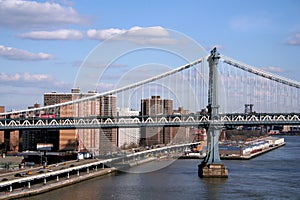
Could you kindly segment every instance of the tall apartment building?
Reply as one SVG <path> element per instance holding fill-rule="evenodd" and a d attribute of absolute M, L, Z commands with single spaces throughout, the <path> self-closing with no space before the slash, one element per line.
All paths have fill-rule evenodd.
<path fill-rule="evenodd" d="M 100 141 L 99 148 L 100 154 L 105 154 L 110 153 L 117 150 L 117 129 L 115 128 L 101 128 L 100 131 Z M 106 117 L 117 116 L 116 97 L 116 96 L 111 95 L 109 96 L 100 97 L 99 101 L 100 103 L 100 111 L 99 115 L 104 118 Z"/>
<path fill-rule="evenodd" d="M 59 130 L 59 150 L 72 150 L 76 149 L 81 150 L 88 150 L 93 152 L 97 155 L 103 152 L 110 151 L 116 144 L 116 133 L 117 133 L 116 129 L 71 129 L 67 130 Z M 93 100 L 86 101 L 75 104 L 63 106 L 58 109 L 49 110 L 50 113 L 43 113 L 46 114 L 54 114 L 60 117 L 75 117 L 98 116 L 116 116 L 116 97 L 111 95 L 110 96 L 100 97 Z M 86 93 L 81 93 L 79 88 L 71 89 L 71 93 L 59 93 L 53 92 L 44 94 L 44 105 L 46 106 L 70 101 L 86 97 L 92 96 L 97 93 L 93 91 Z"/>
<path fill-rule="evenodd" d="M 160 96 L 153 96 L 149 99 L 142 99 L 141 102 L 141 115 L 147 117 L 147 116 L 166 115 L 171 115 L 173 112 L 173 100 L 169 99 L 161 99 Z M 171 129 L 168 127 L 142 127 L 141 130 L 141 135 L 140 144 L 143 145 L 147 146 L 159 144 L 166 144 L 170 142 L 171 140 Z"/>
<path fill-rule="evenodd" d="M 120 148 L 129 146 L 134 145 L 139 145 L 140 135 L 140 128 L 119 128 L 118 135 L 118 147 L 120 147 Z M 137 116 L 139 115 L 139 111 L 133 111 L 128 109 L 130 108 L 123 108 L 118 112 L 118 116 Z M 125 118 L 125 123 L 126 121 L 127 120 L 133 120 L 129 118 Z"/>
<path fill-rule="evenodd" d="M 4 131 L 0 131 L 0 144 L 4 144 Z M 5 111 L 5 106 L 0 106 L 0 113 L 4 113 Z"/>
<path fill-rule="evenodd" d="M 167 115 L 172 114 L 173 108 L 173 100 L 169 99 L 161 99 L 160 96 L 153 96 L 149 99 L 142 99 L 141 102 L 141 115 Z"/>
<path fill-rule="evenodd" d="M 171 127 L 170 130 L 171 128 L 170 134 L 170 138 L 168 139 L 174 143 L 179 143 L 183 142 L 188 143 L 186 142 L 191 142 L 194 140 L 194 136 L 191 132 L 191 128 L 189 127 L 179 126 L 181 127 Z M 177 110 L 173 110 L 173 114 L 176 115 L 187 115 L 189 114 L 189 110 L 184 110 L 184 108 L 183 107 L 179 107 Z"/>
<path fill-rule="evenodd" d="M 55 92 L 47 93 L 44 94 L 44 106 L 54 105 L 55 104 L 62 103 L 74 100 L 79 98 L 79 95 L 80 91 L 72 88 L 71 93 L 59 93 Z M 78 141 L 77 130 L 73 129 L 70 129 L 66 130 L 59 130 L 59 150 L 73 150 L 77 149 Z M 72 105 L 68 105 L 63 107 L 48 110 L 47 113 L 40 113 L 46 115 L 56 115 L 56 117 L 75 117 L 74 110 L 74 106 Z"/>
<path fill-rule="evenodd" d="M 2 150 L 7 151 L 18 151 L 19 149 L 19 141 L 20 143 L 19 136 L 19 132 L 18 130 L 14 130 L 10 131 L 11 130 L 7 130 L 5 131 L 0 131 L 0 143 Z M 5 111 L 5 106 L 0 106 L 0 113 L 6 112 Z"/>

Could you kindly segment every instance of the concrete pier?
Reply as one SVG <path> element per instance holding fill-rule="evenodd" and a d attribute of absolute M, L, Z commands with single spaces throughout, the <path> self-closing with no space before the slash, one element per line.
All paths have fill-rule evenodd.
<path fill-rule="evenodd" d="M 198 176 L 202 178 L 228 178 L 228 168 L 224 166 L 226 165 L 220 164 L 206 164 L 202 163 L 198 165 Z"/>

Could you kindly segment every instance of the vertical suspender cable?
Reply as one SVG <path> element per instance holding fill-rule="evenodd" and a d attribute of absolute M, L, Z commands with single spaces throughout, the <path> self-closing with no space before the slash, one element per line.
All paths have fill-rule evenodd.
<path fill-rule="evenodd" d="M 151 115 L 152 114 L 151 111 L 151 96 L 153 95 L 152 92 L 152 84 L 154 83 L 149 83 L 149 95 L 148 100 L 149 98 L 148 105 L 148 111 L 147 115 Z"/>
<path fill-rule="evenodd" d="M 144 99 L 144 94 L 145 84 L 143 84 L 142 87 L 142 95 L 141 99 Z M 142 112 L 142 116 L 143 115 L 143 111 L 142 107 L 140 111 Z M 140 101 L 140 103 L 141 103 L 141 102 Z"/>
<path fill-rule="evenodd" d="M 183 96 L 187 95 L 185 90 L 184 89 L 185 84 L 184 83 L 185 75 L 185 71 L 182 71 L 181 74 L 182 88 L 181 86 L 182 90 L 180 94 L 179 92 L 179 94 L 185 95 Z M 180 106 L 184 106 L 181 104 L 183 103 L 183 99 L 181 98 L 180 97 L 181 103 L 180 101 Z"/>

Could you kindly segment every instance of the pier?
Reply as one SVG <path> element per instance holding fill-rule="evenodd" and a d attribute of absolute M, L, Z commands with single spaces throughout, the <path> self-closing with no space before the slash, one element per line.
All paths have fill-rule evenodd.
<path fill-rule="evenodd" d="M 219 146 L 220 156 L 221 160 L 248 160 L 265 153 L 283 146 L 286 144 L 284 138 L 274 137 L 266 137 L 262 139 L 261 139 L 256 142 L 252 142 L 252 144 L 245 145 L 244 143 L 239 145 L 229 145 L 219 144 Z M 200 154 L 200 152 L 195 152 L 192 150 L 187 152 L 186 151 L 185 155 L 181 156 L 180 159 L 201 159 L 205 157 L 206 155 L 205 150 L 202 150 Z M 205 146 L 201 148 L 206 148 Z"/>

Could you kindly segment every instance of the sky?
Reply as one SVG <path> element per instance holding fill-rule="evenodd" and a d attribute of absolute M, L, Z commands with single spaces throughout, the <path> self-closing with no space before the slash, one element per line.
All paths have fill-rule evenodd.
<path fill-rule="evenodd" d="M 112 0 L 108 1 L 100 0 L 50 0 L 46 1 L 0 0 L 0 105 L 4 105 L 7 111 L 26 108 L 36 103 L 43 104 L 43 94 L 51 91 L 64 92 L 69 92 L 72 87 L 81 87 L 81 75 L 88 71 L 95 74 L 89 81 L 97 82 L 92 86 L 84 89 L 96 90 L 100 92 L 112 89 L 114 82 L 118 82 L 123 74 L 133 72 L 134 68 L 155 63 L 160 66 L 165 66 L 169 69 L 178 67 L 188 61 L 201 57 L 215 47 L 222 54 L 248 64 L 300 82 L 300 1 L 296 0 L 217 0 L 213 1 L 191 0 L 130 0 L 124 1 Z M 143 78 L 140 73 L 132 73 L 131 77 L 133 81 Z M 185 46 L 185 39 L 189 41 L 192 46 Z M 154 70 L 159 72 L 162 67 L 158 67 Z M 176 42 L 180 49 L 173 47 Z"/>

